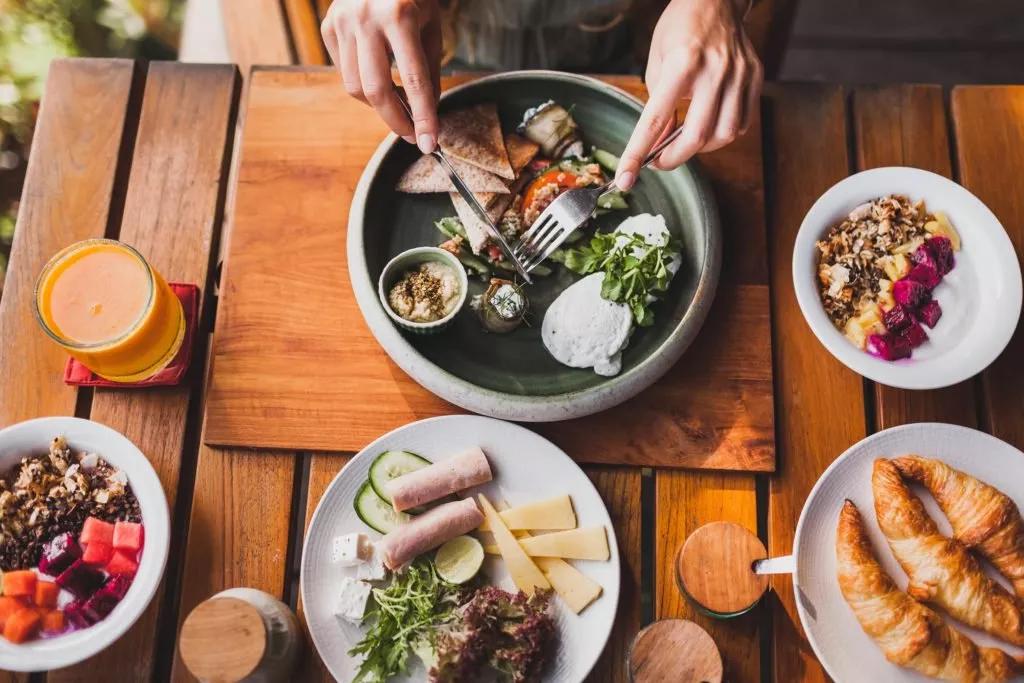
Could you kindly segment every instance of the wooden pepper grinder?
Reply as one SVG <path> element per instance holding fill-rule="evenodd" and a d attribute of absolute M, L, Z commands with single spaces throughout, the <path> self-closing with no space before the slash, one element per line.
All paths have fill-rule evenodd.
<path fill-rule="evenodd" d="M 219 593 L 194 608 L 183 624 L 180 639 L 180 650 L 183 662 L 190 672 L 201 681 L 212 683 L 276 683 L 290 680 L 301 648 L 301 632 L 296 618 L 288 606 L 264 592 L 249 588 L 236 588 Z"/>
<path fill-rule="evenodd" d="M 729 522 L 713 522 L 700 527 L 690 535 L 678 553 L 676 563 L 676 577 L 679 588 L 700 610 L 713 617 L 728 618 L 741 615 L 754 607 L 768 588 L 768 576 L 762 573 L 755 573 L 754 564 L 768 557 L 765 547 L 756 535 L 741 525 Z"/>

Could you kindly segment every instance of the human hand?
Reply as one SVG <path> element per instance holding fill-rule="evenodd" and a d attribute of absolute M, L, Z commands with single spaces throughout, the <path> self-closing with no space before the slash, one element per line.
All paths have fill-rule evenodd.
<path fill-rule="evenodd" d="M 616 175 L 616 185 L 626 191 L 635 183 L 641 162 L 654 146 L 675 124 L 675 109 L 680 98 L 690 95 L 691 101 L 682 132 L 661 154 L 653 165 L 664 170 L 678 167 L 698 152 L 715 150 L 729 143 L 748 128 L 758 105 L 763 81 L 762 66 L 742 27 L 742 16 L 750 0 L 672 0 L 660 18 L 654 31 L 645 79 L 649 94 L 649 99 L 621 159 Z"/>
<path fill-rule="evenodd" d="M 323 40 L 333 62 L 339 67 L 346 92 L 372 106 L 391 129 L 410 143 L 417 144 L 423 153 L 429 153 L 435 148 L 438 129 L 437 100 L 440 88 L 439 72 L 442 44 L 438 0 L 334 0 L 320 28 Z M 392 81 L 390 59 L 393 55 L 413 116 L 412 125 L 399 100 Z"/>

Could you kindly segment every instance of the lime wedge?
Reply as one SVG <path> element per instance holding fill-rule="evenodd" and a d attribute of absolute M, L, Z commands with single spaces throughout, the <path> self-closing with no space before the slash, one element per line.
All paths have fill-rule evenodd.
<path fill-rule="evenodd" d="M 444 543 L 437 551 L 435 558 L 435 566 L 440 577 L 446 581 L 455 584 L 461 584 L 470 580 L 480 571 L 484 558 L 484 549 L 478 540 L 470 536 L 463 535 L 452 539 Z"/>

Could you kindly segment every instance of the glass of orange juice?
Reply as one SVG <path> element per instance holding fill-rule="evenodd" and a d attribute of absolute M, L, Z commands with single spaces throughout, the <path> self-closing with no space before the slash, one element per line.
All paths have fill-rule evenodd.
<path fill-rule="evenodd" d="M 150 377 L 169 365 L 180 348 L 185 334 L 185 318 L 181 303 L 162 276 L 132 247 L 114 240 L 91 239 L 71 245 L 54 256 L 44 268 L 37 282 L 34 299 L 36 317 L 45 332 L 71 355 L 99 376 L 116 382 L 137 382 Z"/>

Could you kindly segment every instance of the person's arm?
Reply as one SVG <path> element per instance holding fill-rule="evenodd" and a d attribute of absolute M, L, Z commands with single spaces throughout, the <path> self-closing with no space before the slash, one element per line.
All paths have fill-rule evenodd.
<path fill-rule="evenodd" d="M 675 109 L 680 98 L 691 97 L 683 132 L 660 156 L 654 165 L 662 169 L 676 168 L 698 152 L 717 149 L 729 143 L 748 128 L 758 104 L 763 80 L 762 66 L 741 25 L 752 0 L 671 0 L 654 29 L 645 79 L 650 97 L 621 159 L 616 176 L 617 186 L 627 190 L 635 183 L 641 160 L 675 124 Z"/>
<path fill-rule="evenodd" d="M 437 0 L 334 0 L 321 26 L 321 33 L 331 59 L 340 70 L 345 89 L 351 95 L 372 106 L 392 130 L 427 153 L 434 149 L 438 130 L 437 103 L 440 87 L 439 77 L 441 50 L 440 12 Z M 411 126 L 394 89 L 391 74 L 392 54 L 412 111 L 415 127 Z"/>

